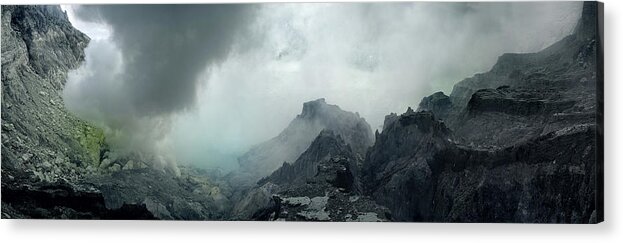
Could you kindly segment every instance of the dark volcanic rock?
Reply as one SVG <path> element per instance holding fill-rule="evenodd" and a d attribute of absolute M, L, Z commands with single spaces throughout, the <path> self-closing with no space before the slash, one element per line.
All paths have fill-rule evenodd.
<path fill-rule="evenodd" d="M 304 153 L 291 165 L 286 163 L 280 168 L 259 182 L 260 186 L 251 190 L 235 208 L 234 215 L 240 219 L 269 220 L 348 221 L 385 221 L 389 219 L 389 211 L 385 208 L 380 206 L 361 194 L 359 176 L 359 159 L 340 136 L 329 130 L 323 130 Z"/>
<path fill-rule="evenodd" d="M 581 124 L 594 120 L 595 114 L 581 104 L 581 100 L 564 97 L 557 89 L 533 89 L 511 88 L 507 86 L 503 86 L 496 89 L 483 89 L 475 92 L 463 112 L 454 115 L 449 122 L 456 134 L 476 145 L 502 147 L 525 141 L 529 139 L 557 129 L 561 129 L 572 124 Z M 580 94 L 578 98 L 584 98 Z"/>
<path fill-rule="evenodd" d="M 391 209 L 394 219 L 405 221 L 422 221 L 428 219 L 433 214 L 429 210 L 432 206 L 432 196 L 434 192 L 434 175 L 444 166 L 434 159 L 435 155 L 455 142 L 450 130 L 446 128 L 444 124 L 435 118 L 430 111 L 414 112 L 410 109 L 396 119 L 389 119 L 390 124 L 385 124 L 383 132 L 378 136 L 375 145 L 370 149 L 363 165 L 364 181 L 366 192 L 374 197 L 378 203 Z"/>
<path fill-rule="evenodd" d="M 101 192 L 91 185 L 85 184 L 76 184 L 65 181 L 59 181 L 51 183 L 32 181 L 27 178 L 17 178 L 10 176 L 14 178 L 3 178 L 2 183 L 3 209 L 2 218 L 33 218 L 48 219 L 52 218 L 63 219 L 157 219 L 146 207 L 144 204 L 123 204 L 114 209 L 110 209 L 105 206 L 104 198 Z"/>
<path fill-rule="evenodd" d="M 417 113 L 410 108 L 403 114 L 386 116 L 382 131 L 373 136 L 369 125 L 355 113 L 347 112 L 321 99 L 305 103 L 302 112 L 277 137 L 256 146 L 239 159 L 242 172 L 230 174 L 226 179 L 232 188 L 208 180 L 205 172 L 182 167 L 179 177 L 145 167 L 146 157 L 136 156 L 122 158 L 107 150 L 102 131 L 68 113 L 64 108 L 60 94 L 69 69 L 79 67 L 88 38 L 71 26 L 65 14 L 56 6 L 2 6 L 2 218 L 179 219 L 307 220 L 316 221 L 389 221 L 590 223 L 603 221 L 603 131 L 601 127 L 603 107 L 596 96 L 603 88 L 601 41 L 598 37 L 597 2 L 587 2 L 574 33 L 540 52 L 502 55 L 492 69 L 457 83 L 449 96 L 439 92 L 421 100 Z"/>
<path fill-rule="evenodd" d="M 598 64 L 597 50 L 600 45 L 597 34 L 597 2 L 585 2 L 583 12 L 574 33 L 540 52 L 523 54 L 504 54 L 490 71 L 464 80 L 456 84 L 450 97 L 452 104 L 450 115 L 444 119 L 450 128 L 458 135 L 477 145 L 496 146 L 507 146 L 574 125 L 595 122 L 598 108 L 598 104 L 596 95 L 599 91 L 598 85 L 601 70 Z"/>
<path fill-rule="evenodd" d="M 524 144 L 497 150 L 486 151 L 460 147 L 450 148 L 436 156 L 441 163 L 446 165 L 433 185 L 436 189 L 433 199 L 433 217 L 426 219 L 432 221 L 469 222 L 529 222 L 552 223 L 588 223 L 592 214 L 596 213 L 595 190 L 596 176 L 594 126 L 585 126 L 581 125 L 538 137 Z"/>
<path fill-rule="evenodd" d="M 401 116 L 387 115 L 382 133 L 376 135 L 376 143 L 370 149 L 363 165 L 365 191 L 373 197 L 376 202 L 389 208 L 394 220 L 405 221 L 591 223 L 603 221 L 603 195 L 599 193 L 602 174 L 598 155 L 602 153 L 601 130 L 597 122 L 601 103 L 597 103 L 601 73 L 597 53 L 601 43 L 597 36 L 597 2 L 585 2 L 581 19 L 574 33 L 540 52 L 525 54 L 503 54 L 490 72 L 475 75 L 456 84 L 449 99 L 440 92 L 422 100 L 418 113 L 409 110 Z M 436 117 L 436 113 L 441 114 L 443 122 Z"/>
<path fill-rule="evenodd" d="M 423 98 L 418 107 L 417 111 L 432 111 L 440 119 L 445 119 L 450 111 L 452 107 L 452 103 L 449 96 L 446 95 L 442 92 L 437 92 L 429 96 Z"/>
<path fill-rule="evenodd" d="M 556 91 L 531 90 L 511 89 L 505 86 L 495 89 L 485 89 L 479 90 L 473 94 L 467 106 L 468 112 L 499 112 L 514 115 L 528 116 L 538 114 L 552 114 L 557 112 L 561 112 L 574 106 L 575 100 L 561 100 Z"/>
<path fill-rule="evenodd" d="M 32 177 L 27 173 L 4 173 L 2 181 L 2 201 L 3 207 L 2 218 L 108 219 L 167 219 L 210 220 L 227 218 L 230 204 L 224 196 L 219 193 L 219 187 L 207 182 L 204 175 L 190 173 L 183 169 L 182 176 L 176 177 L 168 173 L 147 168 L 144 169 L 127 170 L 90 177 L 74 181 L 69 181 L 62 179 L 52 182 L 42 181 Z"/>
<path fill-rule="evenodd" d="M 340 170 L 347 170 L 353 173 L 357 173 L 356 157 L 350 148 L 339 135 L 335 135 L 331 130 L 322 130 L 306 151 L 292 164 L 285 163 L 278 169 L 269 176 L 259 181 L 258 184 L 263 184 L 267 182 L 271 182 L 275 184 L 283 184 L 294 185 L 303 184 L 309 179 L 318 175 L 320 170 L 327 169 L 319 165 L 328 160 L 335 159 L 334 163 L 329 163 L 329 165 L 338 164 L 342 166 Z M 355 186 L 356 182 L 350 181 L 351 186 Z M 350 175 L 351 178 L 356 178 L 356 175 Z M 355 189 L 354 187 L 347 189 Z"/>
<path fill-rule="evenodd" d="M 426 133 L 413 131 L 413 127 L 405 126 L 397 121 L 387 127 L 391 129 L 380 134 L 376 144 L 370 150 L 368 158 L 364 163 L 364 184 L 377 203 L 389 207 L 392 212 L 393 219 L 401 221 L 500 222 L 587 223 L 596 209 L 595 198 L 596 169 L 595 158 L 596 154 L 595 125 L 581 124 L 550 133 L 513 146 L 495 149 L 480 149 L 451 142 L 447 133 L 430 130 Z"/>

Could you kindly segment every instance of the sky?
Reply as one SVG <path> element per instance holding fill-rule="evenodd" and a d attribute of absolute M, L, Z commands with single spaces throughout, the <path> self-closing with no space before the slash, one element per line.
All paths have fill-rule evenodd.
<path fill-rule="evenodd" d="M 277 135 L 301 111 L 303 102 L 323 98 L 345 110 L 357 112 L 368 121 L 374 130 L 381 128 L 384 116 L 390 113 L 402 113 L 410 106 L 416 108 L 422 98 L 437 91 L 450 93 L 454 84 L 477 73 L 488 71 L 501 54 L 536 52 L 571 33 L 581 12 L 581 2 L 510 3 L 322 3 L 207 5 L 63 5 L 73 25 L 92 39 L 86 50 L 86 61 L 76 70 L 70 72 L 64 94 L 66 106 L 81 117 L 92 121 L 106 129 L 107 139 L 119 149 L 138 150 L 163 154 L 167 159 L 205 167 L 236 168 L 236 158 L 254 145 Z"/>

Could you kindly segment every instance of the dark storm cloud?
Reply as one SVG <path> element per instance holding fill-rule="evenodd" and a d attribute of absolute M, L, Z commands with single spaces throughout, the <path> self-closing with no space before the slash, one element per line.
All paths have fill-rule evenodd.
<path fill-rule="evenodd" d="M 132 112 L 140 116 L 160 115 L 175 112 L 187 108 L 195 103 L 199 76 L 208 66 L 219 63 L 226 58 L 237 35 L 247 24 L 252 14 L 251 5 L 85 5 L 75 9 L 77 17 L 83 20 L 104 23 L 110 27 L 113 40 L 122 53 L 123 70 L 116 78 L 122 80 L 119 97 L 127 100 Z M 119 107 L 102 107 L 103 110 L 112 110 L 116 112 Z"/>

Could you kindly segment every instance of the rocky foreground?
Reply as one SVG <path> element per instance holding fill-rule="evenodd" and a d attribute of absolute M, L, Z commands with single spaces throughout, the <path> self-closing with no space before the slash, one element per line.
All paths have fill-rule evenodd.
<path fill-rule="evenodd" d="M 524 54 L 504 54 L 489 72 L 475 75 L 456 84 L 450 96 L 439 92 L 423 99 L 416 110 L 410 108 L 404 113 L 387 115 L 382 130 L 373 133 L 366 121 L 356 113 L 345 111 L 321 99 L 305 103 L 301 112 L 284 131 L 272 139 L 256 146 L 239 158 L 241 170 L 222 175 L 182 166 L 178 174 L 150 167 L 155 157 L 141 154 L 117 155 L 108 148 L 103 130 L 66 112 L 60 95 L 69 70 L 77 68 L 83 60 L 88 37 L 73 28 L 59 6 L 2 6 L 2 218 L 171 219 L 208 220 L 369 221 L 591 223 L 603 221 L 603 101 L 599 96 L 603 94 L 603 51 L 597 30 L 598 13 L 597 2 L 587 2 L 574 33 L 540 52 Z"/>

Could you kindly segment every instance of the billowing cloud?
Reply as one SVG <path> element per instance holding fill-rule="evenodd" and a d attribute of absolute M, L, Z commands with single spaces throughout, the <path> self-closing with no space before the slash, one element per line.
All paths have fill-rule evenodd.
<path fill-rule="evenodd" d="M 141 115 L 156 115 L 178 111 L 187 108 L 195 103 L 198 84 L 198 76 L 207 66 L 221 62 L 226 58 L 237 34 L 247 23 L 251 13 L 249 5 L 85 5 L 75 9 L 76 16 L 84 21 L 103 23 L 110 27 L 113 41 L 120 51 L 123 64 L 119 73 L 112 77 L 108 75 L 101 76 L 103 82 L 109 82 L 109 78 L 122 80 L 121 98 L 129 101 L 131 112 Z"/>
<path fill-rule="evenodd" d="M 251 5 L 86 5 L 66 7 L 77 27 L 89 28 L 84 32 L 94 36 L 86 51 L 87 56 L 85 64 L 77 70 L 69 74 L 69 80 L 64 92 L 65 104 L 73 111 L 88 119 L 98 122 L 107 128 L 110 140 L 121 148 L 155 151 L 163 148 L 154 148 L 156 144 L 160 144 L 169 130 L 171 117 L 196 105 L 197 91 L 205 81 L 199 78 L 201 74 L 207 72 L 209 68 L 224 61 L 230 52 L 232 45 L 248 25 L 254 14 Z"/>
<path fill-rule="evenodd" d="M 277 134 L 300 110 L 303 102 L 322 97 L 346 110 L 359 112 L 375 129 L 382 125 L 383 117 L 390 112 L 403 112 L 409 106 L 416 107 L 422 97 L 438 90 L 449 92 L 453 84 L 476 73 L 487 71 L 501 54 L 508 52 L 535 52 L 560 39 L 572 31 L 580 13 L 581 3 L 572 2 L 514 3 L 332 3 L 233 5 L 228 14 L 209 15 L 221 12 L 206 6 L 192 6 L 193 10 L 166 10 L 174 6 L 135 6 L 91 7 L 76 12 L 84 19 L 105 23 L 111 30 L 111 37 L 100 48 L 94 43 L 89 46 L 87 61 L 79 78 L 85 86 L 95 88 L 96 94 L 74 99 L 88 110 L 95 106 L 104 111 L 100 120 L 127 113 L 162 119 L 158 124 L 168 124 L 171 130 L 160 136 L 172 144 L 173 153 L 183 160 L 198 164 L 213 166 L 235 167 L 235 158 L 250 146 Z M 101 57 L 120 60 L 106 65 L 89 65 L 89 56 L 92 60 Z M 103 88 L 93 83 L 101 77 Z M 87 94 L 84 87 L 73 93 Z"/>

